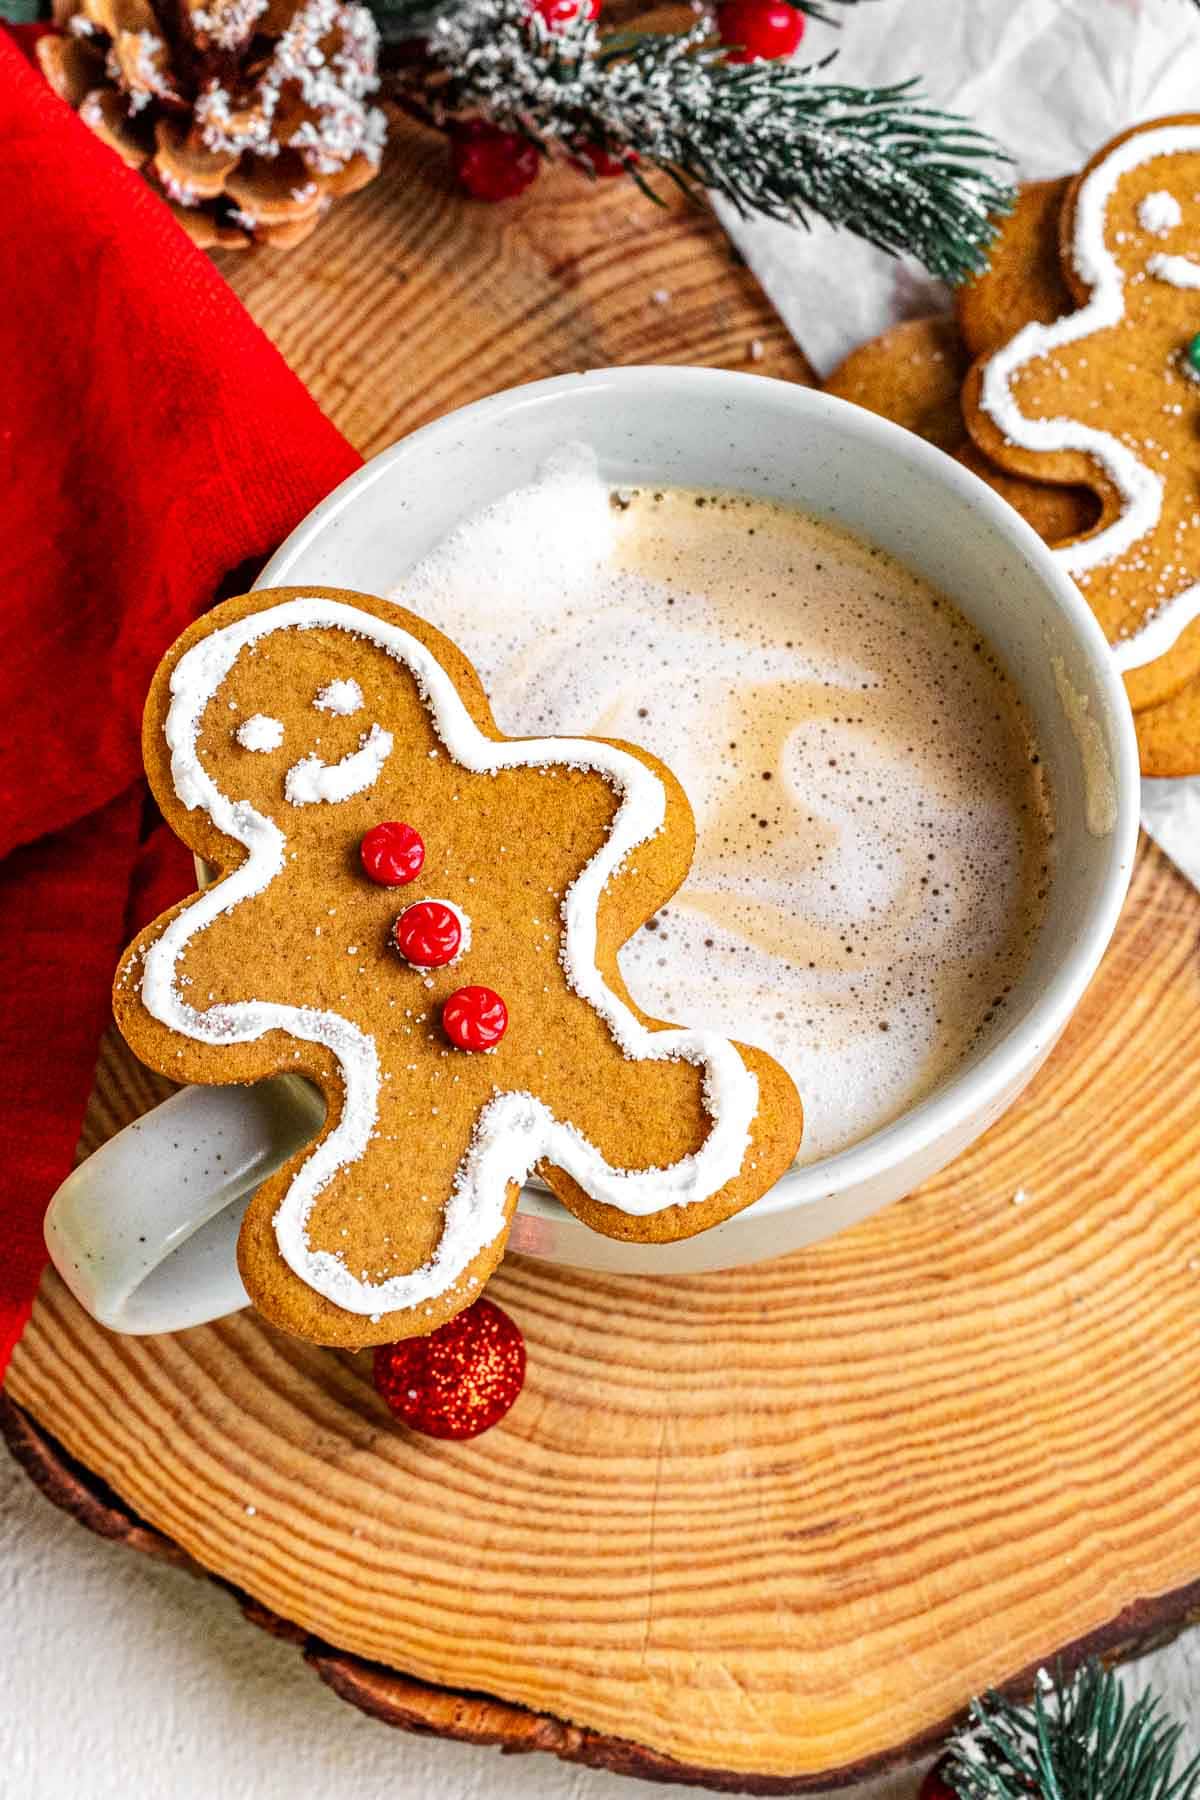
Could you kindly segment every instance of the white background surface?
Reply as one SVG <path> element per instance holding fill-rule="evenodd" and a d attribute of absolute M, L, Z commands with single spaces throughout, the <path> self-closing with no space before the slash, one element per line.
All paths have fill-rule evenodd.
<path fill-rule="evenodd" d="M 544 1756 L 502 1758 L 498 1752 L 414 1737 L 388 1729 L 350 1709 L 321 1684 L 294 1647 L 277 1642 L 243 1620 L 233 1600 L 215 1586 L 92 1536 L 44 1500 L 0 1449 L 0 1795 L 5 1800 L 665 1800 L 675 1790 L 559 1763 Z M 1180 1718 L 1200 1711 L 1200 1632 L 1131 1669 L 1131 1684 L 1153 1679 Z M 917 1777 L 903 1774 L 856 1791 L 853 1800 L 912 1800 Z"/>

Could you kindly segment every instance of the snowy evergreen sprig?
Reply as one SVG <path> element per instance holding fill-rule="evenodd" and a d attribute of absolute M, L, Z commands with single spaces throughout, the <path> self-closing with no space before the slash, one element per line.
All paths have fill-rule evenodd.
<path fill-rule="evenodd" d="M 1093 1661 L 1071 1676 L 1040 1671 L 1033 1701 L 1024 1705 L 993 1695 L 972 1705 L 970 1723 L 952 1737 L 939 1768 L 960 1800 L 1195 1800 L 1200 1790 L 1200 1757 L 1175 1771 L 1182 1728 L 1165 1717 L 1158 1696 L 1148 1691 L 1129 1704 L 1117 1676 Z"/>
<path fill-rule="evenodd" d="M 602 33 L 584 15 L 550 28 L 525 0 L 456 0 L 418 22 L 415 0 L 400 0 L 408 29 L 420 28 L 424 49 L 395 75 L 400 93 L 442 125 L 475 115 L 527 137 L 543 154 L 587 162 L 587 151 L 603 151 L 649 193 L 648 171 L 659 170 L 688 191 L 718 194 L 739 213 L 806 224 L 818 216 L 891 252 L 912 254 L 937 276 L 955 283 L 984 265 L 996 215 L 1008 209 L 1012 196 L 1002 151 L 967 121 L 923 104 L 912 82 L 866 90 L 823 80 L 830 59 L 807 67 L 784 61 L 728 62 L 705 19 L 684 33 Z M 387 18 L 394 34 L 395 7 Z"/>
<path fill-rule="evenodd" d="M 371 0 L 371 7 L 387 37 L 394 38 L 410 34 L 427 26 L 443 8 L 436 0 Z M 809 18 L 831 25 L 841 25 L 840 9 L 862 4 L 864 0 L 788 0 Z M 1199 7 L 1200 0 L 1192 0 Z"/>

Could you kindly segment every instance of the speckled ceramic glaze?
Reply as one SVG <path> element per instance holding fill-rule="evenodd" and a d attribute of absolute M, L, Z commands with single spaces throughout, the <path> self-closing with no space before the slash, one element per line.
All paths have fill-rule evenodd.
<path fill-rule="evenodd" d="M 668 1275 L 727 1267 L 778 1255 L 828 1237 L 908 1192 L 972 1143 L 1004 1111 L 1050 1052 L 1092 975 L 1112 933 L 1131 872 L 1137 830 L 1138 760 L 1128 703 L 1102 634 L 1075 587 L 1016 513 L 966 470 L 914 436 L 846 403 L 777 381 L 702 369 L 648 367 L 562 377 L 496 396 L 431 425 L 378 456 L 327 499 L 287 541 L 261 576 L 261 586 L 323 584 L 384 594 L 462 518 L 516 487 L 531 484 L 549 453 L 572 440 L 592 446 L 613 485 L 660 484 L 737 490 L 799 505 L 877 543 L 948 594 L 1001 652 L 1030 713 L 1056 799 L 1059 863 L 1046 919 L 1026 972 L 1010 998 L 1007 1024 L 929 1097 L 892 1124 L 839 1154 L 790 1173 L 754 1206 L 696 1239 L 661 1246 L 620 1242 L 594 1234 L 534 1186 L 523 1193 L 510 1241 L 516 1251 L 577 1267 Z M 155 1332 L 197 1323 L 246 1303 L 232 1254 L 247 1193 L 317 1128 L 322 1102 L 301 1082 L 282 1077 L 257 1089 L 186 1090 L 111 1141 L 64 1182 L 47 1215 L 47 1240 L 55 1263 L 85 1307 L 117 1330 Z M 1083 764 L 1053 673 L 1055 660 L 1102 732 L 1117 789 L 1116 825 L 1102 836 L 1087 829 Z"/>

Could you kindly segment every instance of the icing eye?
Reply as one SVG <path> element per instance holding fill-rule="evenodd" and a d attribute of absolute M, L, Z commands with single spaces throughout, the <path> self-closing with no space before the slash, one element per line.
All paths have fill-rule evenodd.
<path fill-rule="evenodd" d="M 1144 196 L 1137 208 L 1138 223 L 1143 229 L 1155 236 L 1166 236 L 1182 222 L 1182 208 L 1175 196 L 1164 190 L 1156 190 Z"/>
<path fill-rule="evenodd" d="M 241 747 L 252 752 L 270 752 L 280 747 L 285 736 L 282 721 L 263 714 L 256 714 L 247 718 L 237 729 L 235 734 L 236 740 Z"/>
<path fill-rule="evenodd" d="M 364 700 L 360 685 L 354 679 L 335 679 L 319 690 L 312 703 L 319 709 L 338 716 L 351 716 L 362 708 Z"/>

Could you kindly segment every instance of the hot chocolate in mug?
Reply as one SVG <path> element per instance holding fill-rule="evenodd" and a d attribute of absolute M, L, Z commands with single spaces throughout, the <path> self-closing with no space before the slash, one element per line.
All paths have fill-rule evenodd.
<path fill-rule="evenodd" d="M 607 496 L 694 490 L 697 497 L 748 496 L 805 513 L 878 548 L 908 571 L 914 596 L 938 589 L 995 653 L 1031 733 L 1053 809 L 1054 870 L 1033 941 L 995 1023 L 911 1105 L 845 1147 L 798 1164 L 754 1205 L 700 1236 L 660 1246 L 595 1235 L 534 1183 L 524 1189 L 508 1243 L 519 1252 L 578 1267 L 667 1275 L 736 1266 L 793 1251 L 855 1223 L 936 1173 L 1001 1115 L 1048 1055 L 1089 981 L 1112 934 L 1133 866 L 1139 794 L 1136 744 L 1124 689 L 1103 635 L 1076 588 L 1017 514 L 960 465 L 907 432 L 843 402 L 781 382 L 697 368 L 616 369 L 543 382 L 475 404 L 417 433 L 365 465 L 300 526 L 262 574 L 262 586 L 326 585 L 407 597 L 406 573 L 437 566 L 436 552 L 464 521 L 518 490 L 540 488 L 567 446 L 584 446 Z M 45 1232 L 53 1261 L 82 1304 L 110 1328 L 136 1332 L 179 1330 L 246 1304 L 234 1250 L 249 1193 L 321 1127 L 323 1099 L 302 1079 L 282 1076 L 254 1088 L 186 1088 L 112 1139 L 70 1175 L 50 1205 Z M 491 612 L 483 623 L 434 617 L 487 672 L 486 633 L 498 629 Z M 445 603 L 445 592 L 418 574 L 411 604 Z M 603 654 L 605 620 L 596 618 L 597 655 Z M 810 584 L 823 566 L 819 557 L 802 571 Z M 541 727 L 500 716 L 506 730 Z M 737 1032 L 756 1042 L 744 1017 Z"/>

